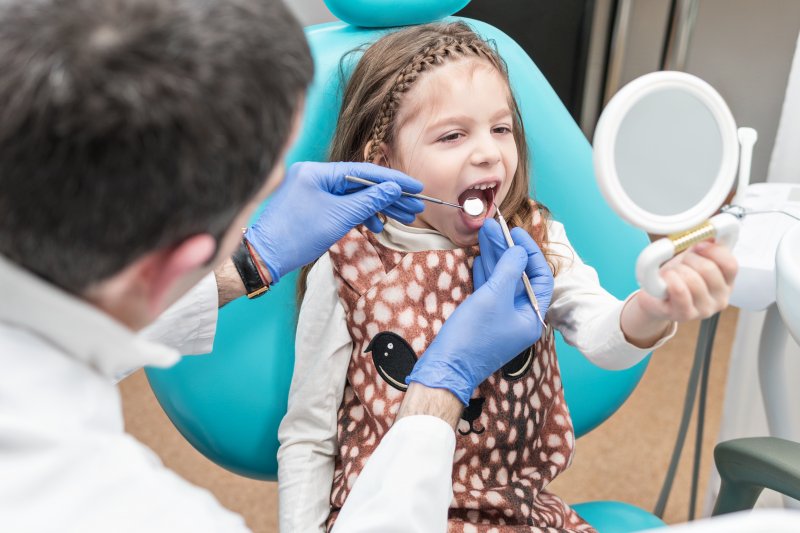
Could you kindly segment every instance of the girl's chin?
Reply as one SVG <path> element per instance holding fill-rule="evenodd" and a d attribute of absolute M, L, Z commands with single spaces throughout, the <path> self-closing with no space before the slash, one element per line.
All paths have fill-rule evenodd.
<path fill-rule="evenodd" d="M 466 225 L 460 220 L 438 221 L 439 222 L 444 222 L 439 224 L 420 221 L 418 217 L 417 227 L 425 227 L 436 231 L 445 237 L 458 247 L 466 248 L 478 244 L 478 233 L 483 224 L 483 219 L 479 225 L 472 224 Z"/>
<path fill-rule="evenodd" d="M 460 231 L 454 231 L 449 235 L 446 236 L 456 245 L 463 248 L 475 245 L 478 243 L 478 230 L 468 230 L 461 228 Z"/>

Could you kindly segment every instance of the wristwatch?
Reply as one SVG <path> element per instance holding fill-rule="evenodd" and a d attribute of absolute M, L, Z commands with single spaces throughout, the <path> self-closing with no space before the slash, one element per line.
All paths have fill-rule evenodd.
<path fill-rule="evenodd" d="M 237 270 L 244 285 L 248 299 L 252 299 L 262 295 L 270 289 L 269 285 L 265 281 L 266 277 L 262 274 L 260 265 L 256 259 L 251 246 L 243 236 L 240 244 L 232 255 L 232 261 Z"/>

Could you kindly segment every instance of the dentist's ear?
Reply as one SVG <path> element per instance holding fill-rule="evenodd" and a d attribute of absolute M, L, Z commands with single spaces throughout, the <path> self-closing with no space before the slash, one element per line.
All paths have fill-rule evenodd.
<path fill-rule="evenodd" d="M 151 253 L 147 267 L 142 270 L 141 275 L 148 281 L 145 285 L 148 289 L 148 306 L 151 313 L 157 316 L 198 280 L 199 276 L 193 274 L 207 269 L 208 262 L 213 259 L 217 250 L 217 243 L 215 238 L 208 234 L 199 234 L 190 237 L 175 246 Z"/>
<path fill-rule="evenodd" d="M 372 151 L 373 141 L 369 141 L 365 147 L 363 156 L 365 161 L 374 164 L 386 167 L 390 167 L 390 161 L 391 151 L 389 147 L 386 143 L 381 143 L 373 156 L 372 161 L 368 159 Z"/>

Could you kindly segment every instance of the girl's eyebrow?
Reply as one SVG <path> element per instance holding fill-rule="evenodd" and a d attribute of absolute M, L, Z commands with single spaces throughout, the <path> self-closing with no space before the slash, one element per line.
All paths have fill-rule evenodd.
<path fill-rule="evenodd" d="M 499 110 L 491 117 L 491 121 L 494 121 L 507 116 L 511 116 L 512 114 L 510 107 L 507 106 Z"/>
<path fill-rule="evenodd" d="M 459 114 L 457 115 L 449 115 L 441 118 L 429 124 L 426 128 L 426 130 L 436 129 L 445 125 L 453 123 L 466 122 L 473 122 L 475 117 L 464 114 Z M 493 114 L 491 116 L 490 121 L 493 122 L 501 118 L 512 115 L 511 109 L 507 106 L 498 110 Z"/>
<path fill-rule="evenodd" d="M 475 119 L 470 116 L 462 114 L 460 115 L 450 115 L 443 117 L 436 121 L 428 124 L 425 130 L 430 130 L 437 129 L 445 125 L 454 123 L 471 122 Z"/>

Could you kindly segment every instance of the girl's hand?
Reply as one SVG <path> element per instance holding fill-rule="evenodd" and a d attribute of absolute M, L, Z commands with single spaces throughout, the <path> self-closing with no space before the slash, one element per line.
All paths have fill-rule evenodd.
<path fill-rule="evenodd" d="M 655 320 L 680 322 L 707 318 L 727 307 L 738 267 L 737 261 L 728 247 L 710 241 L 698 244 L 663 265 L 660 272 L 662 277 L 667 284 L 667 300 L 659 300 L 642 291 L 635 296 L 639 308 L 649 318 Z"/>
<path fill-rule="evenodd" d="M 499 225 L 494 219 L 485 220 L 479 236 L 481 254 L 472 267 L 476 291 L 456 308 L 416 364 L 406 383 L 416 382 L 430 388 L 449 389 L 466 407 L 475 388 L 515 356 L 538 340 L 542 333 L 542 328 L 525 293 L 521 279 L 523 272 L 529 278 L 538 298 L 542 315 L 546 313 L 553 287 L 553 276 L 545 258 L 532 238 L 524 230 L 512 231 L 512 238 L 519 245 L 508 248 Z"/>
<path fill-rule="evenodd" d="M 660 272 L 667 285 L 667 300 L 660 300 L 640 290 L 628 301 L 621 314 L 620 325 L 627 341 L 641 348 L 652 347 L 668 330 L 672 323 L 707 318 L 727 307 L 738 266 L 735 258 L 727 247 L 711 242 L 704 242 L 693 247 L 663 265 Z"/>

